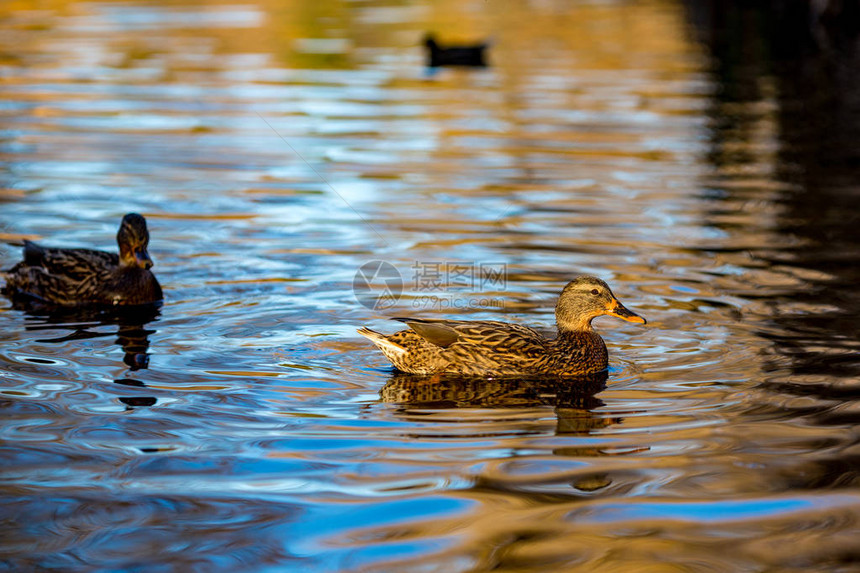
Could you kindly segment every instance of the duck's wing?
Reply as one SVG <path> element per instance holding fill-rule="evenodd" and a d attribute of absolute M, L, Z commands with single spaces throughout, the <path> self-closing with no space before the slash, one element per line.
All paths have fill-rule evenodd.
<path fill-rule="evenodd" d="M 538 356 L 546 351 L 547 341 L 539 332 L 529 327 L 498 321 L 458 321 L 439 319 L 422 319 L 403 317 L 395 317 L 394 319 L 405 323 L 416 333 L 429 342 L 443 348 L 448 348 L 457 343 L 461 346 L 480 347 L 488 351 L 515 354 L 525 357 Z"/>
<path fill-rule="evenodd" d="M 50 275 L 65 277 L 73 281 L 80 281 L 95 276 L 99 276 L 109 272 L 118 266 L 118 254 L 88 249 L 68 249 L 43 247 L 30 241 L 24 241 L 24 262 L 26 266 L 43 268 Z"/>
<path fill-rule="evenodd" d="M 48 273 L 44 268 L 36 266 L 29 266 L 22 262 L 8 272 L 4 277 L 6 281 L 4 292 L 8 294 L 25 294 L 50 303 L 64 305 L 80 303 L 77 298 L 82 282 L 70 280 L 67 276 Z"/>

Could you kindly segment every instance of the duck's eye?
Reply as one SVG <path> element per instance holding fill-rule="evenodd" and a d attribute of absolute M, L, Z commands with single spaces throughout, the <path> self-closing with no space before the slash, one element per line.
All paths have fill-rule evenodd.
<path fill-rule="evenodd" d="M 599 293 L 598 289 L 592 289 L 591 292 L 592 295 L 599 295 Z"/>

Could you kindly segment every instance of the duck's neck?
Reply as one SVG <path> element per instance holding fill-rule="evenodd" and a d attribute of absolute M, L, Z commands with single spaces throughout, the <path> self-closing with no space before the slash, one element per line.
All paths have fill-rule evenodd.
<path fill-rule="evenodd" d="M 575 329 L 564 328 L 560 326 L 558 328 L 558 337 L 559 341 L 574 341 L 580 343 L 583 341 L 592 340 L 602 340 L 600 336 L 592 329 L 590 323 L 581 328 Z"/>
<path fill-rule="evenodd" d="M 556 347 L 562 354 L 568 353 L 582 357 L 582 359 L 590 364 L 597 365 L 597 369 L 604 368 L 608 362 L 608 352 L 605 343 L 599 334 L 595 331 L 590 326 L 586 329 L 574 330 L 559 328 L 558 335 L 556 342 Z"/>

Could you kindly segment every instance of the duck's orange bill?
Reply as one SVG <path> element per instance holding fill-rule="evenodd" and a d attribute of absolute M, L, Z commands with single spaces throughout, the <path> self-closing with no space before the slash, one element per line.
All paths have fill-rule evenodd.
<path fill-rule="evenodd" d="M 616 300 L 616 304 L 612 309 L 607 309 L 606 314 L 619 318 L 629 322 L 642 324 L 646 324 L 646 320 L 642 317 L 629 310 Z"/>

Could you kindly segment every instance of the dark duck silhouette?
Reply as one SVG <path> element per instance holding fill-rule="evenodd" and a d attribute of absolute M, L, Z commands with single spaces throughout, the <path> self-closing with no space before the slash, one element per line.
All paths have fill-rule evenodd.
<path fill-rule="evenodd" d="M 3 273 L 6 283 L 4 293 L 11 296 L 29 296 L 53 305 L 66 306 L 103 305 L 142 305 L 160 302 L 163 298 L 162 289 L 150 269 L 153 263 L 147 251 L 149 235 L 144 217 L 134 212 L 123 216 L 117 235 L 119 254 L 87 249 L 48 248 L 29 241 L 24 241 L 24 260 Z"/>
<path fill-rule="evenodd" d="M 454 46 L 443 47 L 438 44 L 432 34 L 428 34 L 425 38 L 424 43 L 427 49 L 427 66 L 433 68 L 443 66 L 460 66 L 483 67 L 487 66 L 485 54 L 489 44 L 485 43 L 472 45 Z"/>
<path fill-rule="evenodd" d="M 560 294 L 555 310 L 558 333 L 556 339 L 548 339 L 532 328 L 498 321 L 462 321 L 439 319 L 393 318 L 407 324 L 410 328 L 391 335 L 384 335 L 364 327 L 357 331 L 372 341 L 398 370 L 414 374 L 450 373 L 466 376 L 582 376 L 600 371 L 608 367 L 608 353 L 604 340 L 592 329 L 591 320 L 602 315 L 610 315 L 631 322 L 645 324 L 645 319 L 627 309 L 619 302 L 605 282 L 595 277 L 583 276 L 568 283 Z"/>

